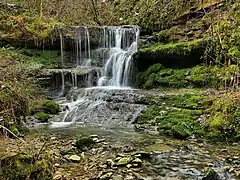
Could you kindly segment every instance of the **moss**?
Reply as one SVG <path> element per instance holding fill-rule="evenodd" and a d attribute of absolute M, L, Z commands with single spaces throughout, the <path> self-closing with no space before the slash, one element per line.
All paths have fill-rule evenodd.
<path fill-rule="evenodd" d="M 157 70 L 156 65 L 160 66 L 161 65 L 157 64 L 150 67 L 145 72 L 141 73 L 139 73 L 137 79 L 137 83 L 138 87 L 143 87 L 147 89 L 162 87 L 170 87 L 174 88 L 189 87 L 197 88 L 206 87 L 216 87 L 217 85 L 218 80 L 216 76 L 216 69 L 215 67 L 207 66 L 200 66 L 200 65 L 190 68 L 180 69 L 176 69 L 164 68 L 162 65 L 159 69 L 159 71 L 154 71 L 153 73 L 152 69 Z"/>
<path fill-rule="evenodd" d="M 149 96 L 148 102 L 150 105 L 145 111 L 141 113 L 140 117 L 136 121 L 137 124 L 147 124 L 151 126 L 157 126 L 158 130 L 161 134 L 165 134 L 173 136 L 177 138 L 185 138 L 190 136 L 194 134 L 199 137 L 203 137 L 212 140 L 238 140 L 240 136 L 240 125 L 239 96 L 237 92 L 228 92 L 222 93 L 212 94 L 208 92 L 207 94 L 198 93 L 190 94 L 168 95 L 164 95 L 159 97 Z"/>
<path fill-rule="evenodd" d="M 49 50 L 45 50 L 27 49 L 24 49 L 20 50 L 20 53 L 26 56 L 27 61 L 30 63 L 36 63 L 42 65 L 43 68 L 55 68 L 60 66 L 61 58 L 60 51 Z"/>
<path fill-rule="evenodd" d="M 35 160 L 34 156 L 23 154 L 19 154 L 14 156 L 6 158 L 1 160 L 0 176 L 4 179 L 14 180 L 16 179 L 20 180 L 24 180 L 29 178 L 35 180 L 49 180 L 53 178 L 51 165 L 50 161 L 51 160 L 47 158 L 43 158 L 39 160 Z"/>
<path fill-rule="evenodd" d="M 201 95 L 195 94 L 181 94 L 177 95 L 165 95 L 158 98 L 154 98 L 154 100 L 149 100 L 150 105 L 140 116 L 137 121 L 138 124 L 150 124 L 158 127 L 158 131 L 161 133 L 173 136 L 177 138 L 185 138 L 190 136 L 193 134 L 200 136 L 204 135 L 203 129 L 200 124 L 196 121 L 203 113 L 201 107 L 200 101 L 201 99 Z"/>
<path fill-rule="evenodd" d="M 83 148 L 88 148 L 92 146 L 94 143 L 93 138 L 89 136 L 79 136 L 78 138 L 77 136 L 76 143 L 76 147 L 81 150 L 85 149 Z"/>
<path fill-rule="evenodd" d="M 60 110 L 60 108 L 59 103 L 58 105 L 55 101 L 51 100 L 44 100 L 44 101 L 41 108 L 42 109 L 44 113 L 55 114 L 57 114 Z"/>
<path fill-rule="evenodd" d="M 15 125 L 11 125 L 9 129 L 9 130 L 15 134 L 17 136 L 21 135 L 20 134 L 20 133 L 18 129 Z"/>
<path fill-rule="evenodd" d="M 50 116 L 47 114 L 43 112 L 39 112 L 35 114 L 34 117 L 35 117 L 41 121 L 42 122 L 48 122 L 48 119 L 50 119 Z"/>
<path fill-rule="evenodd" d="M 177 56 L 185 55 L 189 54 L 195 51 L 198 51 L 203 48 L 203 44 L 201 39 L 197 39 L 199 40 L 196 40 L 188 42 L 171 43 L 167 44 L 155 44 L 150 47 L 146 48 L 140 49 L 140 53 L 153 53 L 157 56 L 161 55 L 162 56 L 166 56 L 179 55 Z"/>

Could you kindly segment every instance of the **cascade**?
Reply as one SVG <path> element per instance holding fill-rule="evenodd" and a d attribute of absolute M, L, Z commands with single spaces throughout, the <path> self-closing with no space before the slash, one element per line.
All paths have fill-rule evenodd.
<path fill-rule="evenodd" d="M 80 123 L 88 123 L 98 125 L 106 125 L 129 126 L 146 107 L 144 104 L 139 104 L 140 100 L 136 90 L 131 89 L 129 87 L 133 81 L 134 65 L 132 61 L 132 55 L 137 52 L 140 32 L 139 28 L 136 26 L 123 26 L 119 27 L 98 27 L 97 32 L 93 32 L 93 29 L 85 27 L 74 27 L 75 37 L 73 53 L 75 53 L 71 68 L 63 69 L 61 71 L 62 86 L 61 93 L 63 96 L 65 93 L 69 83 L 74 87 L 67 95 L 68 100 L 64 103 L 62 105 L 67 107 L 65 112 L 61 114 L 60 121 L 58 118 L 57 122 Z M 60 33 L 61 47 L 61 59 L 64 66 L 64 47 L 64 37 L 62 33 Z M 92 43 L 96 35 L 98 34 L 97 44 Z M 86 87 L 84 88 L 76 88 L 78 87 Z"/>
<path fill-rule="evenodd" d="M 73 50 L 75 53 L 76 64 L 72 64 L 72 67 L 83 68 L 96 68 L 96 78 L 93 78 L 93 75 L 88 75 L 89 79 L 86 80 L 88 85 L 107 86 L 126 87 L 131 85 L 132 81 L 133 73 L 134 69 L 132 61 L 132 55 L 137 51 L 138 47 L 139 35 L 140 31 L 137 26 L 109 27 L 100 27 L 96 30 L 100 32 L 99 42 L 98 42 L 97 48 L 91 47 L 91 39 L 94 33 L 91 28 L 84 27 L 84 28 L 76 26 L 78 27 L 74 27 L 75 34 L 75 50 Z M 62 32 L 60 32 L 61 54 L 61 58 L 62 66 L 64 66 L 64 37 Z M 77 86 L 76 77 L 75 80 L 71 80 L 71 84 L 74 86 Z M 92 78 L 97 82 L 90 82 Z M 100 67 L 103 70 L 99 71 Z"/>

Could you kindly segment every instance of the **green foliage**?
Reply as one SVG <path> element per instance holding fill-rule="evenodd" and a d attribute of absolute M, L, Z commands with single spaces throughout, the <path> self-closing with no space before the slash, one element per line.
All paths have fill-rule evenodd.
<path fill-rule="evenodd" d="M 239 66 L 240 58 L 240 44 L 238 40 L 240 37 L 240 31 L 239 27 L 240 23 L 240 6 L 239 2 L 238 2 L 233 5 L 231 5 L 230 4 L 228 13 L 223 17 L 225 18 L 218 19 L 218 20 L 216 24 L 211 30 L 206 38 L 207 46 L 205 52 L 205 58 L 209 64 L 215 64 L 221 67 L 232 69 L 230 70 L 228 74 L 232 74 L 233 75 L 229 78 L 234 78 L 235 80 L 234 82 L 230 81 L 226 81 L 225 84 L 225 88 L 237 88 L 237 85 L 239 81 L 237 77 L 239 73 L 239 68 L 231 68 L 231 65 L 235 65 Z"/>
<path fill-rule="evenodd" d="M 201 126 L 196 121 L 202 114 L 202 110 L 197 110 L 202 108 L 199 103 L 201 99 L 201 95 L 191 94 L 182 94 L 178 95 L 165 95 L 153 101 L 150 100 L 151 107 L 150 105 L 147 110 L 143 112 L 137 122 L 139 124 L 143 124 L 148 123 L 152 125 L 158 125 L 158 132 L 166 134 L 171 135 L 177 138 L 184 138 L 188 137 L 193 134 L 196 134 L 200 136 L 203 134 L 203 130 Z"/>
<path fill-rule="evenodd" d="M 53 178 L 51 163 L 49 158 L 44 157 L 39 160 L 35 160 L 34 156 L 22 154 L 17 154 L 17 155 L 3 159 L 0 162 L 1 166 L 0 171 L 0 176 L 4 179 L 14 180 L 16 179 L 20 180 L 24 180 L 29 178 L 35 180 L 49 180 Z"/>
<path fill-rule="evenodd" d="M 6 127 L 10 124 L 21 124 L 21 120 L 28 114 L 29 110 L 30 104 L 41 96 L 41 94 L 35 82 L 28 74 L 34 71 L 26 62 L 24 56 L 20 54 L 12 48 L 2 48 L 0 51 L 0 117 L 4 120 L 0 122 Z"/>
<path fill-rule="evenodd" d="M 9 130 L 17 136 L 21 135 L 20 134 L 19 131 L 15 125 L 11 125 L 9 129 Z"/>

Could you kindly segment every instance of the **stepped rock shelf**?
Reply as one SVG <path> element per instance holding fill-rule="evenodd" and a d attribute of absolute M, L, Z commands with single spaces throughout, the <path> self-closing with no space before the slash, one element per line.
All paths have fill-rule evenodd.
<path fill-rule="evenodd" d="M 67 96 L 67 100 L 61 103 L 66 111 L 54 119 L 52 123 L 84 123 L 98 125 L 106 124 L 116 126 L 129 126 L 146 107 L 144 104 L 138 103 L 139 99 L 136 90 L 130 88 L 135 81 L 135 68 L 132 57 L 138 50 L 140 30 L 139 26 L 122 26 L 118 27 L 101 27 L 96 28 L 78 27 L 65 28 L 60 32 L 61 64 L 62 69 L 44 69 L 39 77 L 46 84 L 50 85 L 49 89 L 53 96 L 59 97 L 63 97 Z M 66 30 L 73 34 L 67 35 Z M 75 38 L 69 41 L 70 36 Z M 96 38 L 99 40 L 96 45 Z M 69 42 L 73 45 L 69 46 Z"/>
<path fill-rule="evenodd" d="M 134 81 L 134 65 L 132 59 L 132 55 L 137 52 L 140 32 L 139 26 L 122 26 L 118 27 L 101 27 L 96 28 L 78 27 L 64 28 L 60 33 L 61 61 L 60 65 L 63 69 L 44 70 L 40 77 L 44 80 L 49 80 L 50 84 L 55 84 L 55 87 L 52 87 L 51 90 L 56 89 L 53 91 L 57 96 L 66 94 L 66 87 L 81 87 L 104 86 L 113 86 L 122 87 L 131 86 Z M 66 29 L 72 33 L 66 34 Z M 98 39 L 98 43 L 96 45 L 96 38 Z M 70 36 L 72 40 L 68 40 Z M 71 46 L 68 46 L 70 42 Z M 70 51 L 69 48 L 73 48 Z M 55 81 L 55 83 L 51 82 Z"/>

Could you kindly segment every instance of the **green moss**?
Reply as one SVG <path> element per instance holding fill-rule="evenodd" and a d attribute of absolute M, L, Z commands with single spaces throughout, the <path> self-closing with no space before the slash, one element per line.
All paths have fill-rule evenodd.
<path fill-rule="evenodd" d="M 17 136 L 21 135 L 20 134 L 18 129 L 15 125 L 11 125 L 9 129 L 9 130 L 15 134 Z"/>
<path fill-rule="evenodd" d="M 188 42 L 171 43 L 167 44 L 155 44 L 150 47 L 146 48 L 140 49 L 140 53 L 153 53 L 157 56 L 161 55 L 162 56 L 168 56 L 179 55 L 177 56 L 184 55 L 188 55 L 193 52 L 201 50 L 203 47 L 202 40 L 200 39 Z"/>
<path fill-rule="evenodd" d="M 162 87 L 170 87 L 174 88 L 189 87 L 197 88 L 206 87 L 213 87 L 217 86 L 217 84 L 218 80 L 216 76 L 216 72 L 217 68 L 209 66 L 200 66 L 200 65 L 190 68 L 180 69 L 176 69 L 164 68 L 162 65 L 159 69 L 159 71 L 154 71 L 153 73 L 152 69 L 157 70 L 156 65 L 159 66 L 161 65 L 157 64 L 152 66 L 149 69 L 142 73 L 139 73 L 137 79 L 137 84 L 139 87 L 143 87 L 147 89 Z"/>
<path fill-rule="evenodd" d="M 91 147 L 94 143 L 93 138 L 89 136 L 79 136 L 78 138 L 77 136 L 76 143 L 76 147 L 79 149 L 84 150 L 82 149 L 87 148 Z"/>
<path fill-rule="evenodd" d="M 20 51 L 23 55 L 25 55 L 28 62 L 33 63 L 31 62 L 36 63 L 42 65 L 43 68 L 55 68 L 60 66 L 61 59 L 60 52 L 61 51 L 45 50 L 28 49 L 24 49 Z"/>
<path fill-rule="evenodd" d="M 214 95 L 214 94 L 207 95 L 199 93 L 200 94 L 192 94 L 164 95 L 159 97 L 149 96 L 149 101 L 148 99 L 149 106 L 140 116 L 137 120 L 136 124 L 147 124 L 153 126 L 157 126 L 158 130 L 161 134 L 165 134 L 173 136 L 177 138 L 185 138 L 194 134 L 199 137 L 202 137 L 213 140 L 227 140 L 225 139 L 234 140 L 238 140 L 240 132 L 240 125 L 239 121 L 240 117 L 238 93 L 234 92 L 226 92 L 228 93 Z"/>
<path fill-rule="evenodd" d="M 51 160 L 47 158 L 43 158 L 39 160 L 35 160 L 34 156 L 27 155 L 23 154 L 19 154 L 14 156 L 3 159 L 0 162 L 1 166 L 0 171 L 0 176 L 4 179 L 14 180 L 16 179 L 20 180 L 24 180 L 29 178 L 35 180 L 49 180 L 53 178 L 51 165 L 50 161 Z"/>
<path fill-rule="evenodd" d="M 43 112 L 39 112 L 34 115 L 37 119 L 38 119 L 43 122 L 47 122 L 48 120 L 49 118 L 50 120 L 50 116 L 47 114 Z"/>
<path fill-rule="evenodd" d="M 45 100 L 42 105 L 41 109 L 42 109 L 44 113 L 53 114 L 57 114 L 60 110 L 60 108 L 59 103 L 58 105 L 55 101 L 51 100 Z"/>

